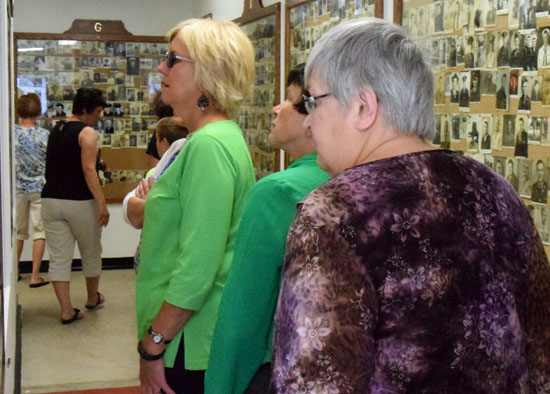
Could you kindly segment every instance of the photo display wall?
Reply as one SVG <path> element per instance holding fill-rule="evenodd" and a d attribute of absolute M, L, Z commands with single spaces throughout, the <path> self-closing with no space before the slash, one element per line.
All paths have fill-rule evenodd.
<path fill-rule="evenodd" d="M 522 0 L 488 0 L 448 1 L 404 0 L 402 6 L 402 25 L 430 51 L 435 85 L 435 109 L 438 134 L 431 144 L 461 152 L 485 164 L 507 179 L 524 199 L 548 252 L 550 241 L 550 227 L 548 199 L 550 172 L 550 141 L 549 128 L 550 102 L 550 7 L 548 1 Z"/>
<path fill-rule="evenodd" d="M 150 108 L 150 102 L 156 91 L 160 90 L 161 74 L 156 71 L 168 50 L 168 45 L 163 37 L 152 37 L 153 41 L 95 40 L 77 40 L 67 37 L 52 39 L 19 38 L 16 33 L 16 72 L 17 96 L 35 92 L 41 99 L 43 113 L 39 124 L 50 131 L 58 121 L 72 115 L 72 105 L 77 89 L 81 87 L 93 87 L 101 90 L 109 106 L 105 109 L 102 117 L 94 127 L 98 136 L 98 144 L 105 167 L 99 166 L 99 174 L 104 194 L 109 202 L 119 202 L 146 175 L 149 158 L 144 152 L 158 120 Z"/>
<path fill-rule="evenodd" d="M 279 170 L 279 150 L 271 147 L 267 139 L 271 124 L 271 111 L 274 105 L 279 102 L 280 38 L 280 3 L 264 8 L 260 2 L 252 3 L 246 0 L 243 16 L 236 21 L 251 41 L 255 52 L 256 79 L 253 86 L 251 99 L 243 102 L 235 118 L 242 130 L 250 152 L 257 180 Z"/>
<path fill-rule="evenodd" d="M 315 42 L 328 30 L 332 27 L 344 21 L 356 18 L 375 16 L 375 0 L 315 0 L 313 1 L 287 1 L 288 7 L 287 18 L 288 24 L 287 36 L 289 40 L 287 47 L 287 74 L 293 68 L 301 63 L 305 63 L 310 52 Z"/>

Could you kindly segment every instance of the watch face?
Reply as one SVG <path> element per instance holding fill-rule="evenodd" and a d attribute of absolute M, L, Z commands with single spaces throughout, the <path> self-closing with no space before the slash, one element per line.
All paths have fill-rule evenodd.
<path fill-rule="evenodd" d="M 155 334 L 157 335 L 153 335 L 152 338 L 154 343 L 159 344 L 162 342 L 163 338 L 163 336 L 159 334 Z"/>

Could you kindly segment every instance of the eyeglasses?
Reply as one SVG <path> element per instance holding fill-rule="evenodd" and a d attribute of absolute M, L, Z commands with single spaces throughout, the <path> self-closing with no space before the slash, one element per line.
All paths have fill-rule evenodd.
<path fill-rule="evenodd" d="M 306 110 L 308 114 L 311 114 L 314 109 L 315 109 L 317 104 L 316 101 L 317 101 L 325 97 L 333 95 L 331 93 L 327 93 L 322 95 L 314 96 L 303 95 L 303 102 Z"/>
<path fill-rule="evenodd" d="M 172 68 L 177 60 L 180 60 L 189 62 L 193 63 L 195 61 L 194 60 L 189 58 L 183 57 L 176 55 L 174 51 L 170 51 L 165 57 L 165 60 L 167 64 L 168 68 Z"/>

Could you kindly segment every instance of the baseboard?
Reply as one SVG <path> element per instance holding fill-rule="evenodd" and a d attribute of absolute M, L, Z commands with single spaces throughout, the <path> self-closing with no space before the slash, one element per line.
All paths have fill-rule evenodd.
<path fill-rule="evenodd" d="M 133 257 L 122 257 L 118 258 L 102 258 L 102 270 L 127 269 L 132 269 L 134 266 L 134 261 Z M 20 273 L 26 274 L 27 273 L 31 273 L 32 269 L 32 261 L 21 261 L 19 265 Z M 72 271 L 82 271 L 82 264 L 81 259 L 74 259 L 72 265 Z M 41 266 L 40 272 L 48 272 L 49 260 L 43 260 Z"/>

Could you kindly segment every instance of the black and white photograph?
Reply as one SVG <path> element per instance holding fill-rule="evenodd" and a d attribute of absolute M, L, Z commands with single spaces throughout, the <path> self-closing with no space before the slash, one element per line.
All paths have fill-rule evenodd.
<path fill-rule="evenodd" d="M 541 88 L 540 77 L 538 76 L 533 76 L 531 80 L 531 101 L 534 102 L 541 102 L 542 98 L 542 92 Z"/>
<path fill-rule="evenodd" d="M 525 30 L 534 29 L 536 26 L 536 17 L 535 0 L 520 0 L 519 9 L 519 29 Z"/>
<path fill-rule="evenodd" d="M 535 163 L 534 168 L 534 176 L 532 177 L 533 181 L 531 189 L 531 200 L 535 203 L 547 204 L 548 198 L 548 158 L 537 158 L 532 161 Z"/>
<path fill-rule="evenodd" d="M 486 51 L 485 68 L 493 68 L 497 67 L 497 48 L 496 43 L 497 39 L 495 33 L 489 32 L 486 37 Z"/>
<path fill-rule="evenodd" d="M 528 134 L 528 143 L 531 145 L 540 145 L 541 143 L 541 125 L 542 127 L 541 117 L 538 117 L 532 116 L 528 118 L 529 123 Z"/>
<path fill-rule="evenodd" d="M 535 176 L 531 177 L 532 168 L 533 164 L 531 160 L 523 159 L 518 159 L 519 175 L 519 192 L 520 196 L 528 198 L 532 197 L 531 196 L 532 184 L 536 178 Z"/>
<path fill-rule="evenodd" d="M 537 38 L 537 33 L 535 29 L 533 31 L 524 35 L 523 42 L 524 46 L 523 47 L 523 71 L 535 71 L 537 68 L 537 54 L 536 50 Z"/>
<path fill-rule="evenodd" d="M 509 71 L 498 71 L 497 75 L 497 79 L 498 83 L 497 82 L 498 89 L 496 93 L 496 109 L 508 110 L 509 101 L 509 96 L 508 87 Z"/>
<path fill-rule="evenodd" d="M 480 82 L 481 74 L 480 70 L 475 70 L 470 73 L 471 77 L 470 96 L 470 102 L 480 102 L 481 96 Z"/>
<path fill-rule="evenodd" d="M 490 152 L 492 148 L 491 124 L 491 115 L 484 115 L 480 117 L 481 129 L 480 141 L 479 143 L 480 151 L 486 153 Z"/>
<path fill-rule="evenodd" d="M 509 0 L 497 0 L 497 14 L 503 14 L 508 13 L 508 6 Z"/>
<path fill-rule="evenodd" d="M 508 158 L 506 161 L 506 166 L 505 177 L 508 181 L 513 186 L 516 191 L 519 191 L 519 179 L 517 165 L 517 159 Z"/>
<path fill-rule="evenodd" d="M 493 156 L 494 162 L 494 166 L 493 168 L 495 172 L 504 177 L 505 176 L 505 172 L 506 162 L 507 158 L 502 156 Z"/>
<path fill-rule="evenodd" d="M 477 115 L 470 115 L 469 123 L 469 127 L 467 135 L 467 148 L 469 152 L 475 152 L 479 150 L 480 130 L 479 131 L 480 125 L 480 116 L 476 114 Z"/>
<path fill-rule="evenodd" d="M 502 147 L 514 147 L 515 141 L 516 116 L 516 115 L 503 115 L 503 132 Z"/>
<path fill-rule="evenodd" d="M 509 93 L 510 97 L 518 97 L 520 93 L 519 80 L 520 80 L 519 71 L 520 70 L 511 70 L 510 72 L 509 85 Z"/>
<path fill-rule="evenodd" d="M 509 36 L 508 31 L 504 30 L 499 33 L 498 38 L 498 45 L 497 66 L 502 67 L 509 66 L 510 51 L 509 50 Z"/>
<path fill-rule="evenodd" d="M 132 56 L 133 57 L 128 57 L 126 63 L 126 71 L 127 75 L 132 76 L 139 76 L 140 74 L 140 61 L 138 57 Z"/>
<path fill-rule="evenodd" d="M 127 87 L 126 92 L 127 101 L 131 102 L 135 102 L 136 100 L 136 89 L 132 88 L 128 88 Z"/>
<path fill-rule="evenodd" d="M 496 79 L 497 73 L 493 71 L 481 71 L 481 81 L 480 90 L 482 95 L 492 95 L 496 94 Z"/>
<path fill-rule="evenodd" d="M 550 10 L 550 4 L 549 0 L 536 0 L 536 16 L 539 17 L 543 17 L 548 15 Z"/>
<path fill-rule="evenodd" d="M 541 32 L 541 45 L 538 49 L 537 56 L 537 68 L 546 68 L 550 67 L 550 28 L 544 28 Z"/>
<path fill-rule="evenodd" d="M 485 19 L 485 27 L 491 27 L 496 25 L 496 0 L 485 0 L 485 8 L 486 12 Z"/>
<path fill-rule="evenodd" d="M 530 84 L 531 77 L 526 75 L 521 76 L 520 90 L 520 97 L 518 103 L 518 110 L 524 112 L 530 112 L 531 109 Z"/>
<path fill-rule="evenodd" d="M 453 73 L 451 77 L 450 101 L 450 102 L 453 103 L 459 104 L 460 92 L 460 87 L 459 83 L 460 77 L 458 73 Z"/>
<path fill-rule="evenodd" d="M 492 115 L 492 130 L 491 141 L 492 149 L 497 150 L 502 150 L 503 132 L 503 120 L 502 116 L 498 115 Z M 512 135 L 512 144 L 513 142 L 513 133 Z"/>
<path fill-rule="evenodd" d="M 514 152 L 514 156 L 528 158 L 528 135 L 527 130 L 528 124 L 528 120 L 527 116 L 518 116 L 517 119 L 516 133 L 515 137 Z"/>

